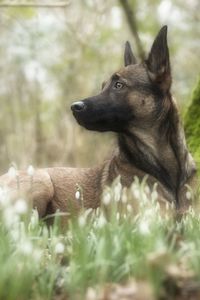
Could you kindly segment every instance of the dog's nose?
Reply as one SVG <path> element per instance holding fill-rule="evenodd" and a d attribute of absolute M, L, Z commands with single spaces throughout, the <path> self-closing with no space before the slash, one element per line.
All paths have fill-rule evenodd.
<path fill-rule="evenodd" d="M 79 102 L 74 102 L 71 106 L 71 110 L 74 111 L 78 112 L 79 111 L 83 110 L 85 106 L 85 103 L 82 101 L 77 101 Z"/>

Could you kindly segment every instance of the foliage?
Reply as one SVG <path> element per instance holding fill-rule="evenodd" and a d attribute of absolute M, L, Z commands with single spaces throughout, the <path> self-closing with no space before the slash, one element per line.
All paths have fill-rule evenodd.
<path fill-rule="evenodd" d="M 107 283 L 106 294 L 110 288 L 109 293 L 114 294 L 112 283 L 130 283 L 128 290 L 132 290 L 132 297 L 137 291 L 139 299 L 151 300 L 150 294 L 154 295 L 152 299 L 176 299 L 177 294 L 187 293 L 186 287 L 200 281 L 199 237 L 200 219 L 199 214 L 191 209 L 178 223 L 171 214 L 171 209 L 168 205 L 164 214 L 157 201 L 156 185 L 151 192 L 144 182 L 139 183 L 136 177 L 130 190 L 123 189 L 117 178 L 112 187 L 105 190 L 102 200 L 102 207 L 95 211 L 89 210 L 83 211 L 78 218 L 71 218 L 65 231 L 59 229 L 59 212 L 53 228 L 48 229 L 44 223 L 39 222 L 37 212 L 33 211 L 27 218 L 27 204 L 24 200 L 20 199 L 14 203 L 9 200 L 9 196 L 6 190 L 1 189 L 0 234 L 1 249 L 0 254 L 0 299 L 8 300 L 25 299 L 56 299 L 56 297 L 81 300 L 86 299 L 106 299 L 98 296 L 104 292 L 105 283 Z M 126 299 L 127 291 L 121 286 L 119 295 L 114 299 L 122 299 Z M 170 280 L 174 281 L 171 287 L 166 285 Z M 145 291 L 146 297 L 142 296 Z"/>
<path fill-rule="evenodd" d="M 190 105 L 185 116 L 185 130 L 188 143 L 189 147 L 195 158 L 198 164 L 199 162 L 200 164 L 200 76 L 197 83 L 192 96 L 192 100 Z"/>

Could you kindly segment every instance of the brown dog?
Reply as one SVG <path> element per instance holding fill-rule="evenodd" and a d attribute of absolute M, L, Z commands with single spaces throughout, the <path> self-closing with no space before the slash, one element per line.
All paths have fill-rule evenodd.
<path fill-rule="evenodd" d="M 159 197 L 175 204 L 177 209 L 188 207 L 188 201 L 186 195 L 186 185 L 190 185 L 195 179 L 196 168 L 193 160 L 186 146 L 184 132 L 181 124 L 176 106 L 170 92 L 171 78 L 169 55 L 167 43 L 167 29 L 165 25 L 158 34 L 153 44 L 147 60 L 141 63 L 137 63 L 128 41 L 126 44 L 124 57 L 125 67 L 114 73 L 108 81 L 104 83 L 101 93 L 97 95 L 72 104 L 71 108 L 74 116 L 79 124 L 89 130 L 101 131 L 111 131 L 116 132 L 118 140 L 118 146 L 109 160 L 94 168 L 50 168 L 37 170 L 31 179 L 27 172 L 20 171 L 17 179 L 12 179 L 6 174 L 0 178 L 0 183 L 9 186 L 14 193 L 18 190 L 17 186 L 24 192 L 30 196 L 34 206 L 38 209 L 40 217 L 56 212 L 57 209 L 67 213 L 72 207 L 77 210 L 80 206 L 80 202 L 75 197 L 77 189 L 81 187 L 84 206 L 88 208 L 97 208 L 100 204 L 101 194 L 105 185 L 109 185 L 119 174 L 123 186 L 130 186 L 136 174 L 141 180 L 148 173 L 148 183 L 151 187 L 157 181 Z"/>

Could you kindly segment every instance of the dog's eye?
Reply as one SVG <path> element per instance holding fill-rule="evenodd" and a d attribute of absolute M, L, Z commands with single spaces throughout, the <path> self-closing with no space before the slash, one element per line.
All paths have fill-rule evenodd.
<path fill-rule="evenodd" d="M 120 89 L 123 87 L 123 83 L 122 83 L 118 81 L 116 83 L 115 81 L 114 88 L 119 90 Z"/>

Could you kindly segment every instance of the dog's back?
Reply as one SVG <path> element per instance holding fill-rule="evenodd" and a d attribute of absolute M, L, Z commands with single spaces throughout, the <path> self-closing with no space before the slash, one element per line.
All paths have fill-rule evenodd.
<path fill-rule="evenodd" d="M 16 201 L 20 197 L 26 198 L 32 208 L 37 208 L 40 217 L 43 217 L 48 214 L 53 214 L 58 210 L 62 212 L 72 211 L 77 212 L 82 206 L 87 207 L 95 208 L 99 206 L 101 190 L 101 167 L 91 168 L 75 168 L 53 167 L 55 168 L 37 169 L 31 176 L 25 171 L 17 171 L 16 176 L 10 176 L 9 172 L 0 177 L 0 183 L 2 187 L 7 188 L 9 197 Z"/>

